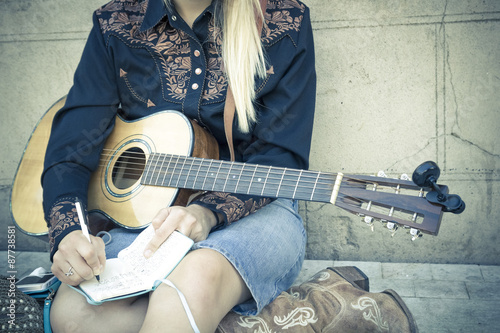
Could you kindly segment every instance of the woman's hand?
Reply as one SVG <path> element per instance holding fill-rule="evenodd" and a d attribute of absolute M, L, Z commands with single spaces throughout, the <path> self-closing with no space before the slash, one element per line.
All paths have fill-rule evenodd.
<path fill-rule="evenodd" d="M 58 247 L 58 249 L 53 258 L 52 272 L 61 282 L 75 286 L 85 280 L 89 280 L 103 272 L 106 260 L 104 249 L 105 245 L 102 239 L 98 237 L 90 236 L 91 244 L 79 229 L 70 233 L 63 238 Z"/>
<path fill-rule="evenodd" d="M 197 242 L 206 239 L 212 227 L 216 225 L 217 221 L 212 211 L 207 208 L 194 204 L 187 207 L 178 206 L 174 206 L 162 209 L 152 221 L 155 232 L 153 239 L 149 242 L 144 251 L 144 257 L 149 258 L 168 237 L 173 231 L 177 230 L 194 241 Z"/>

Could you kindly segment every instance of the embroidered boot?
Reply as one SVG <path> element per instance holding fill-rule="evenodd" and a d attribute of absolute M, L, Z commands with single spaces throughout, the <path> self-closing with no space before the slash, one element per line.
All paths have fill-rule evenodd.
<path fill-rule="evenodd" d="M 291 287 L 288 291 L 281 294 L 257 316 L 241 316 L 231 311 L 220 323 L 216 332 L 220 333 L 255 332 L 273 333 L 278 332 L 351 332 L 418 332 L 415 322 L 410 312 L 400 297 L 395 291 L 389 290 L 379 293 L 368 293 L 368 284 L 363 273 L 354 267 L 338 267 L 322 270 L 308 281 L 298 286 Z"/>

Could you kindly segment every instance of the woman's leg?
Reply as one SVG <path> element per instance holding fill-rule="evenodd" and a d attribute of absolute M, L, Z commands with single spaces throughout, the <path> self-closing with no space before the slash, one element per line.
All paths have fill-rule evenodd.
<path fill-rule="evenodd" d="M 141 328 L 141 332 L 193 332 L 176 290 L 162 283 L 149 297 L 131 298 L 104 303 L 98 306 L 88 304 L 84 297 L 65 285 L 61 285 L 53 304 L 51 311 L 51 323 L 53 332 L 138 332 Z M 218 324 L 227 313 L 236 305 L 244 301 L 250 297 L 250 292 L 238 273 L 227 259 L 218 252 L 207 249 L 201 249 L 189 253 L 168 277 L 185 296 L 196 323 L 201 332 L 214 332 Z"/>
<path fill-rule="evenodd" d="M 248 315 L 257 312 L 282 291 L 289 287 L 300 270 L 305 248 L 305 232 L 295 204 L 284 200 L 278 200 L 220 231 L 213 232 L 207 240 L 195 244 L 194 249 L 185 257 L 168 277 L 185 296 L 197 325 L 202 332 L 213 332 L 221 319 L 236 305 L 239 313 Z M 193 332 L 177 293 L 174 289 L 162 284 L 150 297 L 132 298 L 105 303 L 99 306 L 88 305 L 84 297 L 68 287 L 62 287 L 56 296 L 51 314 L 51 319 L 55 332 L 71 332 L 70 328 L 74 327 L 84 332 L 140 331 L 141 325 L 144 332 L 157 330 L 158 325 L 163 332 Z M 106 247 L 108 259 L 113 256 L 109 251 L 116 242 L 118 249 L 128 246 L 117 241 L 123 237 L 118 231 L 113 234 L 113 241 Z M 252 288 L 253 302 L 247 286 L 234 266 L 238 268 Z M 178 323 L 183 325 L 181 330 L 175 327 Z M 232 260 L 233 264 L 227 260 L 226 256 Z"/>
<path fill-rule="evenodd" d="M 105 302 L 100 305 L 90 305 L 83 296 L 64 284 L 61 284 L 52 305 L 50 313 L 50 321 L 53 332 L 138 332 L 144 319 L 148 305 L 148 299 L 147 295 L 140 297 L 129 298 L 110 302 Z"/>
<path fill-rule="evenodd" d="M 236 305 L 251 297 L 249 290 L 237 271 L 227 259 L 217 251 L 206 249 L 201 249 L 189 253 L 168 278 L 185 296 L 196 323 L 201 332 L 214 332 L 218 324 L 227 313 Z M 163 283 L 150 296 L 149 306 L 141 332 L 193 332 L 187 316 L 176 291 Z"/>

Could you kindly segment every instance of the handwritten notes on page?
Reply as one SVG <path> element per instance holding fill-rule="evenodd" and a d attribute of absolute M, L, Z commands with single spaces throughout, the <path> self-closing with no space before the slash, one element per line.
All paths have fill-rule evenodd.
<path fill-rule="evenodd" d="M 85 295 L 90 304 L 98 304 L 103 301 L 127 297 L 140 293 L 144 293 L 155 289 L 155 281 L 166 278 L 182 259 L 193 245 L 193 241 L 187 237 L 176 231 L 174 231 L 152 256 L 147 260 L 143 255 L 144 249 L 154 235 L 154 228 L 150 226 L 141 232 L 130 246 L 120 251 L 117 258 L 107 259 L 105 269 L 100 276 L 101 281 L 99 282 L 95 279 L 85 281 L 80 284 L 79 288 Z"/>

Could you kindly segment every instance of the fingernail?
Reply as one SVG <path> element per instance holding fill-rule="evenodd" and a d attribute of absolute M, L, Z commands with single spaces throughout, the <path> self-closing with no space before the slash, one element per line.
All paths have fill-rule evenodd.
<path fill-rule="evenodd" d="M 101 272 L 102 271 L 98 268 L 94 268 L 93 270 L 94 276 L 99 275 Z M 102 266 L 101 267 L 102 269 Z"/>
<path fill-rule="evenodd" d="M 149 258 L 151 257 L 152 253 L 152 251 L 150 250 L 146 250 L 144 253 L 144 257 L 148 259 Z"/>

